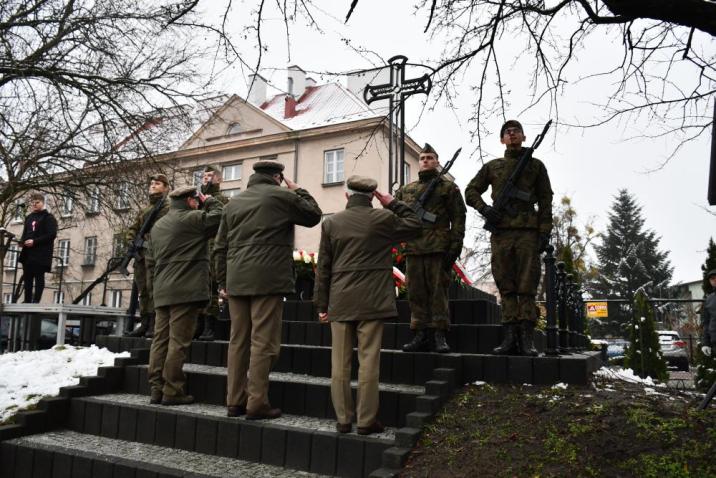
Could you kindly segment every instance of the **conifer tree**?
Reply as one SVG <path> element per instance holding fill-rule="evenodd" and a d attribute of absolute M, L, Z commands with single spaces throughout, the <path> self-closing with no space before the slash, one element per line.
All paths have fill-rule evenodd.
<path fill-rule="evenodd" d="M 712 352 L 711 356 L 704 355 L 701 350 L 702 343 L 699 340 L 695 355 L 695 374 L 694 381 L 696 388 L 704 392 L 708 390 L 711 385 L 716 379 L 716 354 L 713 349 L 716 349 L 716 347 L 712 347 Z M 702 287 L 705 296 L 711 293 L 712 289 L 707 275 L 709 271 L 716 269 L 716 245 L 711 237 L 707 250 L 707 259 L 701 267 L 703 275 L 703 280 Z M 699 330 L 699 334 L 703 334 L 703 330 Z"/>
<path fill-rule="evenodd" d="M 712 270 L 716 270 L 716 244 L 712 238 L 709 238 L 709 244 L 707 250 L 707 257 L 704 263 L 701 267 L 702 273 L 703 274 L 702 289 L 705 295 L 709 294 L 712 290 L 710 283 L 707 276 L 708 272 Z"/>
<path fill-rule="evenodd" d="M 667 366 L 660 349 L 659 340 L 655 328 L 653 310 L 648 301 L 648 297 L 643 289 L 639 289 L 635 295 L 631 322 L 629 327 L 630 343 L 625 355 L 625 366 L 632 369 L 636 374 L 643 378 L 650 377 L 656 380 L 663 381 L 668 378 Z"/>

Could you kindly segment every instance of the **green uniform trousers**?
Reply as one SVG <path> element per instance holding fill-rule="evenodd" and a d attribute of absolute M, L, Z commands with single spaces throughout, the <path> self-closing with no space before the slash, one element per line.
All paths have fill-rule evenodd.
<path fill-rule="evenodd" d="M 502 321 L 508 323 L 520 320 L 537 321 L 537 309 L 535 300 L 540 278 L 540 255 L 538 249 L 538 231 L 527 229 L 505 229 L 494 232 L 491 236 L 492 260 L 491 264 L 493 277 L 500 292 L 502 309 Z"/>
<path fill-rule="evenodd" d="M 148 379 L 151 389 L 159 391 L 166 397 L 171 397 L 185 394 L 186 377 L 182 369 L 187 355 L 196 326 L 196 317 L 203 307 L 203 303 L 184 303 L 156 308 L 154 335 L 151 346 L 148 373 Z"/>
<path fill-rule="evenodd" d="M 412 255 L 406 257 L 406 278 L 411 314 L 411 329 L 416 330 L 431 328 L 447 330 L 449 327 L 448 288 L 450 277 L 449 272 L 445 266 L 445 255 L 441 253 L 434 254 Z"/>
<path fill-rule="evenodd" d="M 357 337 L 359 366 L 358 373 L 357 412 L 357 427 L 368 427 L 376 421 L 379 407 L 379 387 L 380 353 L 384 325 L 383 320 L 365 320 L 357 321 L 331 322 L 332 343 L 331 370 L 331 396 L 338 423 L 347 424 L 352 422 L 354 415 L 354 407 L 351 386 L 351 368 L 353 345 Z"/>
<path fill-rule="evenodd" d="M 268 395 L 270 370 L 279 357 L 283 308 L 283 297 L 275 295 L 267 296 L 229 296 L 229 306 L 231 321 L 231 328 L 227 362 L 228 367 L 227 406 L 237 406 L 246 405 L 247 413 L 256 413 L 270 406 Z"/>
<path fill-rule="evenodd" d="M 145 260 L 143 258 L 139 259 L 135 259 L 133 267 L 134 273 L 134 280 L 137 285 L 137 289 L 139 294 L 139 306 L 140 316 L 144 317 L 155 312 L 152 293 L 152 285 L 149 276 Z"/>

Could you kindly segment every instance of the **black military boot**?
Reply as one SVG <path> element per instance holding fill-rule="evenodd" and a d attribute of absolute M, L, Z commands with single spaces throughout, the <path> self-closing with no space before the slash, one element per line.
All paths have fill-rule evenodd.
<path fill-rule="evenodd" d="M 215 341 L 215 336 L 214 327 L 216 319 L 210 315 L 205 316 L 203 333 L 199 336 L 198 340 L 203 341 Z"/>
<path fill-rule="evenodd" d="M 433 351 L 440 353 L 446 353 L 450 352 L 450 348 L 446 341 L 446 331 L 442 329 L 434 329 Z"/>
<path fill-rule="evenodd" d="M 428 335 L 425 329 L 421 329 L 416 331 L 412 341 L 402 346 L 403 351 L 408 352 L 412 352 L 429 351 L 430 347 L 430 340 Z"/>
<path fill-rule="evenodd" d="M 537 356 L 538 352 L 534 346 L 534 334 L 535 322 L 527 320 L 523 320 L 520 324 L 520 336 L 522 355 L 529 356 Z"/>
<path fill-rule="evenodd" d="M 142 315 L 140 318 L 140 323 L 139 327 L 128 333 L 124 336 L 131 337 L 140 337 L 144 336 L 148 329 L 150 319 L 149 315 Z"/>
<path fill-rule="evenodd" d="M 502 343 L 497 347 L 493 349 L 493 354 L 500 355 L 509 355 L 518 353 L 519 341 L 518 343 L 519 331 L 519 323 L 505 323 L 503 328 L 504 332 L 504 337 Z"/>
<path fill-rule="evenodd" d="M 145 331 L 144 337 L 149 338 L 153 338 L 154 334 L 155 318 L 155 313 L 154 315 L 153 313 L 149 315 L 149 321 L 146 332 Z"/>
<path fill-rule="evenodd" d="M 203 314 L 199 314 L 197 318 L 197 322 L 195 331 L 192 339 L 195 340 L 200 340 L 200 337 L 203 333 L 206 321 L 206 316 Z"/>

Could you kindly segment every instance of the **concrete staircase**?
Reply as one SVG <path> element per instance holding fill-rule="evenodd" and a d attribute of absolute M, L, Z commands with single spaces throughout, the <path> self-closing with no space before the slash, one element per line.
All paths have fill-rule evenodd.
<path fill-rule="evenodd" d="M 330 398 L 330 327 L 317 323 L 311 303 L 285 302 L 281 356 L 270 378 L 269 394 L 272 405 L 280 407 L 285 415 L 276 420 L 248 421 L 243 418 L 227 418 L 225 406 L 227 342 L 193 342 L 185 369 L 188 376 L 188 392 L 197 398 L 196 404 L 172 407 L 148 404 L 147 368 L 149 340 L 106 336 L 97 337 L 97 345 L 116 351 L 133 350 L 133 358 L 117 359 L 115 366 L 100 369 L 98 377 L 84 377 L 80 386 L 64 388 L 60 397 L 43 400 L 39 410 L 19 413 L 17 424 L 0 428 L 0 474 L 4 477 L 222 477 L 245 476 L 259 477 L 318 476 L 373 477 L 396 476 L 424 426 L 459 385 L 477 380 L 543 384 L 556 383 L 587 384 L 592 372 L 600 365 L 598 353 L 576 354 L 554 357 L 498 357 L 486 354 L 502 340 L 498 306 L 489 300 L 450 301 L 454 325 L 449 338 L 454 354 L 404 353 L 397 349 L 411 337 L 407 322 L 409 311 L 404 303 L 399 303 L 400 317 L 398 322 L 386 324 L 381 356 L 380 419 L 388 428 L 380 435 L 336 434 L 335 418 Z"/>

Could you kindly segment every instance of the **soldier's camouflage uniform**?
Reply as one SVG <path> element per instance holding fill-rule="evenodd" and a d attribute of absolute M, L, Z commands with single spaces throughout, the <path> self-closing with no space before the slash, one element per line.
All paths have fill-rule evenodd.
<path fill-rule="evenodd" d="M 154 305 L 152 295 L 152 285 L 147 273 L 147 268 L 145 258 L 145 249 L 143 248 L 138 251 L 138 257 L 135 259 L 133 267 L 134 273 L 134 280 L 136 284 L 139 295 L 139 304 L 140 316 L 144 318 L 154 313 Z M 149 195 L 149 205 L 142 209 L 137 215 L 134 222 L 127 231 L 125 237 L 125 243 L 131 243 L 134 239 L 156 204 L 164 194 L 158 193 Z M 155 219 L 154 224 L 169 211 L 169 201 L 167 198 Z M 150 234 L 146 233 L 144 239 L 146 242 L 149 238 Z"/>
<path fill-rule="evenodd" d="M 411 313 L 411 329 L 418 330 L 429 328 L 445 330 L 449 327 L 449 316 L 447 291 L 450 279 L 450 269 L 452 264 L 461 254 L 465 228 L 466 207 L 458 186 L 454 183 L 443 177 L 423 209 L 438 216 L 435 223 L 422 222 L 422 231 L 419 237 L 408 242 L 405 249 L 406 261 L 406 276 Z M 417 201 L 432 179 L 440 173 L 436 170 L 419 171 L 419 180 L 403 186 L 394 197 L 412 206 Z"/>
<path fill-rule="evenodd" d="M 219 309 L 218 284 L 216 280 L 216 273 L 213 261 L 210 261 L 211 294 L 211 298 L 206 308 L 203 312 L 204 315 L 210 316 L 218 319 L 220 315 Z M 224 205 L 228 204 L 229 198 L 220 191 L 220 184 L 213 184 L 209 187 L 203 186 L 201 188 L 203 194 L 210 195 Z M 212 257 L 214 245 L 214 238 L 211 238 L 208 242 L 209 257 Z"/>
<path fill-rule="evenodd" d="M 545 165 L 538 159 L 533 157 L 526 167 L 516 185 L 517 189 L 531 195 L 528 202 L 513 197 L 508 207 L 514 211 L 513 215 L 506 213 L 501 221 L 496 225 L 497 231 L 491 235 L 492 263 L 492 273 L 501 295 L 502 303 L 502 320 L 506 323 L 513 323 L 520 320 L 536 321 L 537 317 L 535 299 L 540 277 L 540 254 L 538 250 L 540 236 L 550 233 L 553 225 L 552 214 L 552 200 L 553 194 Z M 481 212 L 487 205 L 482 197 L 488 186 L 492 187 L 491 197 L 494 203 L 516 165 L 522 150 L 505 150 L 505 157 L 492 160 L 484 165 L 466 188 L 465 195 L 467 204 Z"/>

